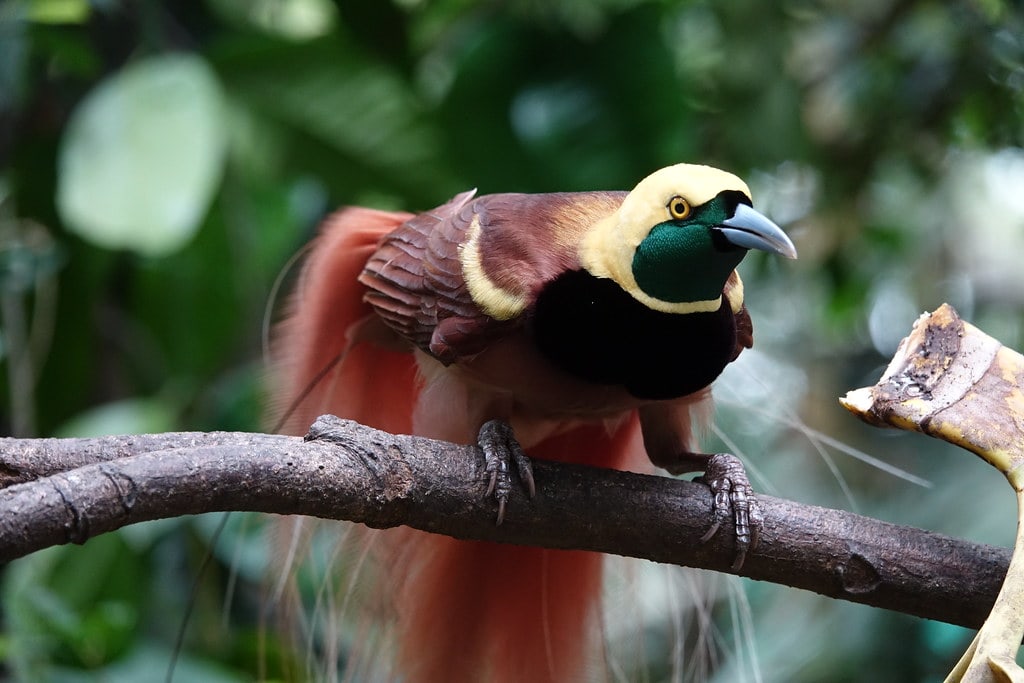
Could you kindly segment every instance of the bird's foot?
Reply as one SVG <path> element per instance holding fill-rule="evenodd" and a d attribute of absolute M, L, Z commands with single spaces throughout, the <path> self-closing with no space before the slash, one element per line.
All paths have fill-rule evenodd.
<path fill-rule="evenodd" d="M 485 473 L 489 475 L 486 496 L 494 496 L 498 502 L 497 525 L 502 523 L 508 498 L 513 486 L 511 470 L 513 464 L 516 468 L 521 482 L 530 497 L 534 498 L 536 491 L 532 468 L 530 461 L 519 444 L 510 425 L 502 420 L 490 420 L 481 427 L 478 436 L 478 444 L 483 452 L 485 463 Z"/>
<path fill-rule="evenodd" d="M 742 462 L 735 455 L 721 453 L 710 456 L 704 474 L 696 480 L 708 484 L 713 496 L 712 511 L 714 520 L 712 526 L 701 539 L 702 543 L 712 538 L 723 524 L 734 524 L 736 544 L 736 554 L 732 567 L 732 571 L 738 571 L 742 566 L 748 551 L 756 548 L 763 523 L 763 517 Z"/>

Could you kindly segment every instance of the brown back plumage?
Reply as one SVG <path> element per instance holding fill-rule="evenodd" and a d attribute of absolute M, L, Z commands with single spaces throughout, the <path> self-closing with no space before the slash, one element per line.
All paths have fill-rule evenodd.
<path fill-rule="evenodd" d="M 613 212 L 626 193 L 608 192 L 534 194 L 493 194 L 474 199 L 472 190 L 457 196 L 446 204 L 413 217 L 383 239 L 358 280 L 368 289 L 365 298 L 377 314 L 403 338 L 447 364 L 479 352 L 497 337 L 508 333 L 522 322 L 519 317 L 498 321 L 486 307 L 486 302 L 474 301 L 463 274 L 463 249 L 474 226 L 478 226 L 482 269 L 495 285 L 529 303 L 543 284 L 566 270 L 580 267 L 576 251 L 580 236 L 591 224 Z"/>

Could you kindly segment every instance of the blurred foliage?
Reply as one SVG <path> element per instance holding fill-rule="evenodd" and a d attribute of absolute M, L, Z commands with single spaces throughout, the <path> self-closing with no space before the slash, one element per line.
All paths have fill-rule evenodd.
<path fill-rule="evenodd" d="M 717 434 L 759 472 L 762 491 L 1005 545 L 1012 539 L 1013 499 L 997 474 L 963 454 L 919 437 L 874 432 L 843 416 L 834 396 L 873 381 L 917 313 L 949 300 L 967 318 L 1013 347 L 1024 344 L 1024 149 L 1024 20 L 1018 3 L 1002 0 L 945 3 L 899 0 L 809 2 L 588 0 L 511 1 L 343 0 L 7 0 L 0 8 L 0 423 L 6 433 L 30 436 L 183 429 L 260 429 L 265 315 L 275 279 L 329 209 L 347 203 L 414 210 L 432 207 L 469 186 L 484 192 L 628 188 L 652 169 L 683 160 L 721 165 L 748 178 L 759 207 L 786 224 L 802 255 L 794 265 L 751 256 L 742 268 L 759 343 L 721 381 Z M 163 680 L 187 603 L 195 606 L 176 672 L 177 680 L 249 680 L 303 674 L 302 657 L 262 631 L 267 543 L 256 517 L 236 515 L 213 549 L 213 561 L 191 592 L 217 519 L 176 520 L 129 529 L 71 548 L 55 548 L 5 567 L 2 578 L 1 674 L 25 681 Z M 769 586 L 731 580 L 750 597 L 749 620 L 720 608 L 727 651 L 705 674 L 720 681 L 932 681 L 951 666 L 969 638 L 967 631 Z M 934 483 L 926 489 L 848 456 L 836 444 L 857 448 Z M 651 655 L 650 681 L 664 677 L 669 644 Z"/>

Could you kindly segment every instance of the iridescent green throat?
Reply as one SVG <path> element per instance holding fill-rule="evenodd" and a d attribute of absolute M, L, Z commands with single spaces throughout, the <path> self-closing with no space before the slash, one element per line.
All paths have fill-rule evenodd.
<path fill-rule="evenodd" d="M 646 294 L 663 301 L 677 303 L 713 300 L 721 295 L 727 278 L 743 258 L 747 250 L 733 246 L 723 238 L 716 240 L 711 228 L 728 217 L 722 201 L 717 198 L 694 211 L 694 215 L 685 220 L 668 221 L 655 226 L 637 248 L 632 265 L 633 274 L 637 283 Z"/>

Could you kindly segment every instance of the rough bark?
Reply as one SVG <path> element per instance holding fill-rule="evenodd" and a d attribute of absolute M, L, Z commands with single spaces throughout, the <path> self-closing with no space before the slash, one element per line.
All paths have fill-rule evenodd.
<path fill-rule="evenodd" d="M 462 538 L 598 551 L 727 572 L 734 556 L 732 535 L 722 530 L 706 545 L 699 542 L 710 521 L 710 493 L 704 485 L 675 479 L 539 461 L 533 462 L 538 495 L 532 500 L 514 489 L 503 524 L 495 525 L 495 504 L 484 497 L 483 460 L 477 449 L 407 436 L 396 436 L 330 417 L 318 420 L 307 439 L 257 434 L 193 433 L 87 439 L 0 440 L 0 470 L 13 484 L 0 491 L 0 560 L 10 560 L 52 545 L 80 542 L 128 524 L 152 519 L 223 510 L 245 510 L 349 520 L 380 528 L 403 525 Z M 842 512 L 760 495 L 765 521 L 758 547 L 747 555 L 741 574 L 839 598 L 977 628 L 992 605 L 1009 560 L 1010 551 Z"/>

